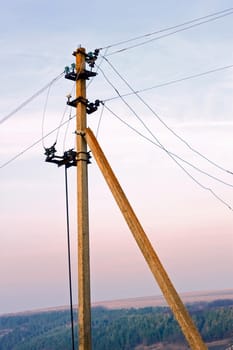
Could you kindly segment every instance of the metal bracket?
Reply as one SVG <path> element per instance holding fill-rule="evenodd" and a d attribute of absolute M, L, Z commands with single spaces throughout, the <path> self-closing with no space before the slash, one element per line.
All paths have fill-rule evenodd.
<path fill-rule="evenodd" d="M 65 74 L 65 79 L 70 79 L 68 80 L 76 81 L 82 79 L 89 80 L 89 78 L 94 77 L 98 74 L 95 72 L 85 70 L 82 72 L 78 73 L 74 71 L 72 71 L 68 73 Z"/>
<path fill-rule="evenodd" d="M 97 110 L 101 102 L 100 100 L 95 100 L 95 102 L 90 102 L 86 99 L 82 97 L 79 97 L 71 101 L 70 98 L 70 96 L 68 96 L 67 106 L 68 105 L 77 108 L 78 103 L 81 103 L 85 105 L 86 106 L 86 110 L 87 114 L 91 114 Z"/>
<path fill-rule="evenodd" d="M 80 53 L 84 55 L 85 56 L 85 60 L 91 69 L 91 71 L 89 71 L 85 69 L 78 73 L 75 68 L 76 67 L 75 63 L 71 64 L 71 71 L 69 66 L 65 67 L 65 78 L 70 80 L 75 81 L 82 79 L 89 80 L 89 78 L 94 77 L 97 75 L 97 72 L 93 72 L 92 69 L 95 65 L 95 61 L 97 60 L 99 53 L 99 49 L 95 49 L 94 52 L 90 52 L 86 54 L 86 53 L 79 49 L 76 50 L 78 51 L 74 51 L 73 54 L 75 56 Z"/>
<path fill-rule="evenodd" d="M 83 136 L 81 137 L 85 136 L 86 133 L 83 131 L 75 131 L 74 133 L 79 136 Z"/>
<path fill-rule="evenodd" d="M 77 155 L 77 162 L 80 161 L 85 161 L 88 163 L 86 164 L 91 164 L 90 158 L 91 159 L 90 151 L 86 152 L 81 151 L 83 152 L 78 152 Z"/>
<path fill-rule="evenodd" d="M 87 114 L 91 114 L 96 111 L 97 111 L 98 108 L 101 102 L 99 101 L 101 100 L 95 100 L 94 104 L 93 102 L 87 102 L 86 109 Z"/>
<path fill-rule="evenodd" d="M 77 108 L 78 103 L 81 103 L 85 105 L 86 106 L 88 102 L 88 100 L 80 96 L 73 100 L 72 101 L 70 100 L 71 96 L 68 96 L 68 98 L 67 105 Z"/>
<path fill-rule="evenodd" d="M 76 166 L 77 164 L 77 153 L 72 149 L 69 150 L 64 152 L 63 156 L 56 156 L 55 153 L 57 152 L 55 148 L 55 144 L 49 148 L 45 148 L 45 153 L 46 157 L 45 161 L 48 162 L 57 164 L 58 166 L 59 167 L 65 165 L 67 169 L 68 168 L 72 166 Z"/>
<path fill-rule="evenodd" d="M 94 52 L 90 52 L 87 54 L 86 55 L 86 62 L 88 63 L 89 67 L 94 68 L 95 64 L 96 59 L 97 60 L 99 53 L 100 50 L 99 49 L 95 49 Z"/>

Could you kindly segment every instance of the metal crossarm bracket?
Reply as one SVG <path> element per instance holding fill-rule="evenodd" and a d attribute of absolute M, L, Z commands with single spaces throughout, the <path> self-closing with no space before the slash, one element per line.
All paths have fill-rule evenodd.
<path fill-rule="evenodd" d="M 85 70 L 82 72 L 78 73 L 74 71 L 69 72 L 65 74 L 65 79 L 70 79 L 68 80 L 76 81 L 82 79 L 89 80 L 89 78 L 94 77 L 98 74 L 95 72 Z"/>
<path fill-rule="evenodd" d="M 45 148 L 45 153 L 46 157 L 45 161 L 48 162 L 53 163 L 58 165 L 58 167 L 65 165 L 68 168 L 72 166 L 76 166 L 77 164 L 77 158 L 76 160 L 77 153 L 72 149 L 69 150 L 64 152 L 63 156 L 58 156 L 54 154 L 57 152 L 55 148 L 55 144 L 49 148 Z"/>
<path fill-rule="evenodd" d="M 81 97 L 78 97 L 75 99 L 71 101 L 70 98 L 72 96 L 68 96 L 68 98 L 67 105 L 77 108 L 78 103 L 84 103 L 82 104 L 87 105 L 88 101 L 88 100 L 80 96 Z"/>
<path fill-rule="evenodd" d="M 94 50 L 94 52 L 85 53 L 81 50 L 77 48 L 77 51 L 73 52 L 74 57 L 78 54 L 84 55 L 85 56 L 85 60 L 91 69 L 91 71 L 89 71 L 85 69 L 81 71 L 77 71 L 75 63 L 71 64 L 71 67 L 65 67 L 65 78 L 70 80 L 75 81 L 83 79 L 85 80 L 89 80 L 89 78 L 97 76 L 97 72 L 93 72 L 92 69 L 95 65 L 95 61 L 97 60 L 99 53 L 99 49 Z"/>
<path fill-rule="evenodd" d="M 94 68 L 95 64 L 96 59 L 97 60 L 99 53 L 100 50 L 99 49 L 95 49 L 94 52 L 90 52 L 87 54 L 86 54 L 85 58 L 86 56 L 86 61 L 91 68 Z"/>
<path fill-rule="evenodd" d="M 101 102 L 100 100 L 95 100 L 95 102 L 90 102 L 86 99 L 82 97 L 79 97 L 71 101 L 71 99 L 70 101 L 71 96 L 68 96 L 67 106 L 68 105 L 77 108 L 78 103 L 82 103 L 86 106 L 86 110 L 87 114 L 90 114 L 96 111 L 97 111 L 98 108 Z"/>
<path fill-rule="evenodd" d="M 99 100 L 95 100 L 94 104 L 93 102 L 87 102 L 86 109 L 87 114 L 90 114 L 96 111 L 97 111 L 98 108 L 100 104 L 100 101 Z"/>
<path fill-rule="evenodd" d="M 94 77 L 98 74 L 96 72 L 92 72 L 88 70 L 85 69 L 84 71 L 80 73 L 74 72 L 70 72 L 66 74 L 65 75 L 65 79 L 74 80 L 72 81 L 76 81 L 80 79 L 90 80 L 88 79 Z"/>

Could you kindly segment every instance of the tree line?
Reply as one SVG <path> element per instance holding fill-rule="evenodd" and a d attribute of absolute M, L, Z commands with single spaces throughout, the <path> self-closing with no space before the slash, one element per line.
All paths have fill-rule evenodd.
<path fill-rule="evenodd" d="M 166 342 L 187 344 L 177 322 L 174 318 L 169 308 L 165 307 L 149 307 L 137 309 L 133 308 L 129 309 L 107 309 L 103 307 L 96 307 L 92 309 L 92 332 L 93 350 L 134 350 L 137 346 L 142 345 L 147 346 L 161 342 Z M 0 350 L 67 350 L 71 349 L 70 315 L 69 310 L 51 311 L 24 315 L 4 316 L 0 316 Z M 209 342 L 228 338 L 233 340 L 233 300 L 221 300 L 210 303 L 194 303 L 187 306 L 205 342 Z M 75 341 L 77 346 L 78 341 L 77 329 L 75 334 Z M 75 320 L 77 320 L 77 310 L 75 311 Z"/>

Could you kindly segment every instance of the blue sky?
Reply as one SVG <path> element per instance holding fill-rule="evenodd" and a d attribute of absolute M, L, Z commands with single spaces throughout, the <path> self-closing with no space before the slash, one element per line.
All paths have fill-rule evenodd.
<path fill-rule="evenodd" d="M 233 217 L 231 211 L 208 192 L 196 184 L 163 151 L 159 150 L 122 124 L 108 111 L 104 110 L 98 138 L 139 218 L 176 287 L 181 292 L 189 291 L 232 288 Z M 231 7 L 231 1 L 147 1 L 143 3 L 132 1 L 92 1 L 84 5 L 80 2 L 50 1 L 20 1 L 2 4 L 0 17 L 1 43 L 0 68 L 1 79 L 0 120 L 74 61 L 71 53 L 81 44 L 89 51 L 123 40 L 158 30 Z M 2 220 L 0 258 L 1 288 L 0 293 L 0 313 L 51 306 L 68 304 L 66 241 L 65 228 L 64 171 L 44 162 L 43 147 L 39 144 L 7 166 L 1 169 L 1 206 Z M 233 68 L 145 92 L 141 96 L 163 120 L 194 147 L 223 167 L 232 170 L 232 106 Z M 89 168 L 90 190 L 90 222 L 92 301 L 150 295 L 160 293 L 93 160 Z M 140 47 L 110 56 L 109 60 L 136 90 L 233 64 L 232 43 L 232 15 Z M 42 136 L 41 126 L 46 97 L 44 93 L 12 117 L 0 125 L 0 149 L 2 164 Z M 192 152 L 157 121 L 153 114 L 133 95 L 126 98 L 151 130 L 168 149 L 222 180 L 233 184 L 232 176 L 211 165 Z M 51 88 L 44 123 L 44 134 L 58 126 L 66 105 L 66 96 L 73 88 L 72 82 L 62 79 Z M 71 228 L 73 261 L 74 291 L 76 296 L 76 262 L 75 169 L 70 169 Z M 115 92 L 100 72 L 88 89 L 88 100 L 107 99 L 116 96 Z M 233 206 L 232 189 L 188 168 L 195 178 Z M 149 137 L 148 133 L 120 100 L 116 99 L 106 105 L 128 123 Z M 60 131 L 57 145 L 59 152 L 74 146 L 74 122 L 71 122 L 65 139 L 65 127 Z M 120 93 L 128 93 L 128 89 L 105 61 L 100 67 Z M 88 117 L 88 124 L 96 132 L 100 111 Z M 45 146 L 50 146 L 55 140 L 54 134 L 45 140 Z"/>

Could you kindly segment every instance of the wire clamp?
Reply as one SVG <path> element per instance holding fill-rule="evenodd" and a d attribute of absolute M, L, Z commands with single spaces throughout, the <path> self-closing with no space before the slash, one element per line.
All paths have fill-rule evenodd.
<path fill-rule="evenodd" d="M 78 152 L 77 153 L 77 162 L 80 161 L 85 161 L 88 163 L 86 164 L 91 164 L 90 158 L 91 159 L 90 151 L 86 152 L 82 151 Z"/>
<path fill-rule="evenodd" d="M 45 161 L 48 162 L 56 164 L 57 164 L 58 167 L 65 165 L 67 169 L 68 168 L 72 166 L 76 166 L 77 164 L 76 155 L 78 154 L 72 149 L 69 150 L 64 152 L 63 156 L 58 156 L 54 154 L 58 151 L 56 151 L 55 146 L 56 143 L 54 143 L 51 147 L 47 148 L 45 148 L 45 153 L 46 157 Z"/>
<path fill-rule="evenodd" d="M 50 147 L 49 148 L 45 148 L 45 153 L 44 153 L 46 156 L 46 160 L 44 161 L 49 162 L 55 157 L 55 155 L 56 151 L 57 152 L 55 148 L 56 142 Z"/>
<path fill-rule="evenodd" d="M 101 101 L 97 99 L 97 100 L 94 101 L 96 102 L 91 102 L 87 101 L 86 108 L 86 110 L 87 114 L 91 114 L 96 111 L 97 111 L 98 108 L 101 102 Z"/>
<path fill-rule="evenodd" d="M 86 55 L 86 61 L 91 69 L 94 68 L 95 64 L 96 59 L 97 60 L 99 53 L 100 50 L 99 49 L 95 49 L 94 52 L 90 52 L 87 54 Z"/>
<path fill-rule="evenodd" d="M 82 97 L 81 96 L 76 98 L 77 99 L 71 100 L 72 95 L 71 97 L 71 95 L 67 95 L 67 105 L 77 108 L 78 103 L 81 103 L 85 105 L 86 106 L 88 102 L 88 100 Z"/>
<path fill-rule="evenodd" d="M 83 136 L 85 136 L 85 132 L 81 131 L 75 131 L 74 133 L 79 136 L 85 137 Z"/>
<path fill-rule="evenodd" d="M 99 105 L 102 103 L 100 100 L 96 99 L 95 102 L 90 102 L 86 99 L 80 96 L 73 100 L 71 100 L 71 95 L 67 95 L 67 105 L 77 108 L 78 103 L 81 103 L 85 105 L 86 107 L 86 112 L 87 114 L 91 114 L 98 110 Z"/>

